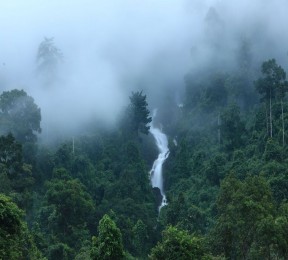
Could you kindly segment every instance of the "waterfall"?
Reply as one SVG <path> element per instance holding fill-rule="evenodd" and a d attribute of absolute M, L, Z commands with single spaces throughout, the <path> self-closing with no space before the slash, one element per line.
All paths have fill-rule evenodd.
<path fill-rule="evenodd" d="M 150 128 L 150 132 L 153 136 L 157 145 L 159 152 L 158 158 L 154 161 L 152 168 L 150 171 L 150 175 L 152 186 L 153 187 L 158 187 L 162 196 L 162 201 L 160 206 L 159 207 L 159 213 L 163 206 L 167 205 L 167 202 L 163 187 L 163 181 L 162 168 L 163 164 L 168 157 L 169 155 L 168 140 L 166 135 L 159 128 L 155 127 L 154 122 L 153 122 L 155 117 L 157 113 L 157 110 L 154 110 L 153 114 L 152 121 Z"/>

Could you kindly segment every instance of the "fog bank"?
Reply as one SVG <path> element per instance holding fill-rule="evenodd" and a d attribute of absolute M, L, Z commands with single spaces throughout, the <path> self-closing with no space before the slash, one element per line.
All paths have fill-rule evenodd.
<path fill-rule="evenodd" d="M 287 70 L 288 37 L 284 30 L 288 21 L 287 14 L 288 2 L 283 0 L 274 1 L 262 0 L 249 1 L 183 0 L 174 1 L 154 0 L 116 0 L 94 1 L 90 0 L 78 1 L 10 0 L 0 2 L 0 91 L 16 88 L 24 89 L 35 98 L 36 103 L 41 107 L 43 135 L 52 132 L 75 132 L 91 119 L 112 123 L 122 108 L 128 104 L 131 91 L 144 90 L 148 97 L 149 102 L 153 108 L 168 90 L 177 100 L 184 89 L 184 76 L 189 72 L 214 68 L 226 70 L 236 67 L 237 54 L 244 40 L 248 43 L 253 62 L 257 67 L 263 60 L 274 57 Z M 48 87 L 37 74 L 37 50 L 44 37 L 54 37 L 54 44 L 63 54 L 63 62 L 58 64 L 57 76 Z"/>

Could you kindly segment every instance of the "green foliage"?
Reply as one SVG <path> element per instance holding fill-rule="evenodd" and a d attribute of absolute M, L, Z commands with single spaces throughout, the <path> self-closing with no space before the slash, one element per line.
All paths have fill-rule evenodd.
<path fill-rule="evenodd" d="M 255 250 L 258 254 L 257 258 L 261 256 L 264 258 L 267 257 L 266 252 L 273 244 L 274 235 L 268 235 L 267 232 L 273 232 L 273 221 L 275 210 L 272 199 L 272 194 L 269 186 L 263 177 L 255 176 L 249 176 L 242 182 L 236 179 L 234 176 L 230 175 L 222 183 L 217 203 L 218 215 L 216 224 L 212 234 L 212 238 L 217 254 L 224 252 L 226 257 L 231 258 L 249 258 L 254 255 L 252 258 L 255 259 Z M 264 250 L 262 255 L 262 249 Z"/>
<path fill-rule="evenodd" d="M 259 92 L 267 102 L 262 104 L 254 99 L 253 72 L 248 47 L 244 45 L 239 54 L 239 68 L 225 73 L 212 69 L 201 74 L 191 73 L 186 79 L 185 103 L 178 107 L 168 92 L 169 99 L 163 101 L 159 113 L 164 132 L 168 133 L 170 154 L 163 167 L 164 185 L 168 203 L 158 215 L 157 206 L 159 191 L 150 187 L 149 170 L 157 154 L 153 139 L 143 135 L 148 133 L 151 120 L 145 95 L 140 92 L 132 93 L 129 106 L 119 128 L 107 129 L 94 128 L 81 136 L 75 136 L 74 150 L 70 140 L 49 146 L 41 144 L 36 145 L 36 134 L 40 129 L 40 109 L 32 105 L 21 107 L 22 102 L 34 103 L 24 91 L 14 90 L 0 95 L 0 108 L 1 132 L 9 135 L 0 137 L 0 191 L 12 197 L 27 213 L 26 218 L 33 233 L 33 237 L 23 219 L 22 212 L 11 201 L 0 203 L 4 223 L 0 230 L 3 234 L 14 233 L 1 243 L 1 250 L 15 259 L 42 259 L 33 242 L 34 237 L 38 247 L 48 259 L 131 259 L 135 257 L 146 260 L 149 251 L 151 259 L 240 259 L 287 259 L 288 215 L 287 205 L 288 191 L 288 149 L 285 142 L 285 131 L 287 127 L 288 109 L 285 98 L 286 90 L 285 71 L 272 60 L 263 64 L 263 78 L 255 83 Z M 60 53 L 51 39 L 45 39 L 39 60 L 39 65 L 50 78 Z M 273 137 L 269 138 L 270 110 L 273 120 Z M 18 231 L 7 230 L 11 220 Z M 99 233 L 95 238 L 96 226 L 99 221 Z M 209 256 L 211 250 L 217 257 Z"/>
<path fill-rule="evenodd" d="M 91 243 L 90 241 L 86 241 L 83 245 L 81 249 L 80 249 L 78 253 L 75 257 L 75 260 L 91 260 L 90 254 L 91 248 Z"/>
<path fill-rule="evenodd" d="M 58 256 L 62 259 L 71 259 L 72 256 L 75 256 L 75 249 L 79 250 L 84 242 L 89 238 L 89 231 L 87 227 L 91 224 L 95 210 L 95 206 L 91 197 L 87 192 L 83 184 L 79 180 L 71 178 L 64 169 L 59 169 L 55 171 L 55 177 L 58 176 L 45 184 L 47 189 L 43 202 L 44 205 L 39 210 L 37 222 L 39 223 L 37 232 L 39 237 L 45 236 L 45 240 L 40 246 L 45 253 L 51 260 Z"/>
<path fill-rule="evenodd" d="M 24 259 L 42 259 L 41 255 L 37 249 L 31 236 L 28 231 L 27 226 L 22 219 L 24 214 L 22 210 L 20 210 L 16 204 L 12 202 L 10 198 L 0 193 L 0 259 L 9 259 L 13 260 Z"/>
<path fill-rule="evenodd" d="M 144 257 L 146 255 L 147 251 L 147 247 L 144 246 L 147 245 L 148 235 L 147 231 L 147 227 L 143 222 L 142 220 L 138 220 L 134 226 L 132 230 L 133 236 L 133 244 L 135 248 L 136 255 Z"/>
<path fill-rule="evenodd" d="M 60 243 L 56 243 L 58 244 L 53 245 L 50 247 L 49 248 L 48 255 L 49 259 L 59 259 L 68 260 L 72 258 L 73 254 L 73 250 L 66 245 L 67 244 Z"/>
<path fill-rule="evenodd" d="M 225 174 L 225 164 L 227 163 L 227 159 L 225 154 L 223 153 L 215 153 L 215 155 L 205 164 L 204 168 L 204 172 L 206 176 L 208 181 L 213 185 L 219 185 Z"/>
<path fill-rule="evenodd" d="M 270 59 L 270 60 L 263 62 L 261 69 L 264 76 L 264 78 L 260 78 L 255 82 L 255 86 L 257 90 L 262 96 L 262 101 L 266 102 L 266 107 L 269 103 L 269 124 L 268 121 L 268 111 L 266 110 L 267 129 L 271 138 L 273 137 L 272 108 L 273 110 L 272 104 L 276 97 L 281 98 L 282 116 L 282 130 L 284 133 L 284 126 L 283 103 L 283 99 L 288 89 L 288 83 L 286 80 L 286 74 L 282 67 L 277 64 L 275 59 Z M 283 146 L 284 144 L 284 134 L 283 136 Z"/>
<path fill-rule="evenodd" d="M 288 200 L 288 176 L 287 172 L 283 173 L 284 172 L 283 169 L 281 169 L 282 173 L 277 173 L 272 177 L 269 180 L 269 184 L 270 184 L 273 195 L 274 200 L 279 204 L 284 201 Z"/>
<path fill-rule="evenodd" d="M 260 94 L 262 94 L 264 99 L 275 98 L 277 90 L 281 91 L 281 96 L 285 95 L 285 93 L 287 90 L 287 82 L 285 82 L 286 76 L 286 74 L 282 67 L 278 65 L 277 64 L 275 59 L 270 59 L 270 60 L 263 62 L 261 69 L 262 69 L 262 72 L 265 77 L 260 79 L 256 82 L 256 88 Z"/>
<path fill-rule="evenodd" d="M 11 175 L 15 174 L 20 170 L 22 162 L 22 145 L 17 142 L 16 141 L 12 134 L 11 133 L 6 136 L 0 136 L 0 162 L 7 170 L 7 174 Z"/>
<path fill-rule="evenodd" d="M 128 98 L 130 98 L 130 104 L 126 112 L 127 113 L 128 121 L 128 129 L 130 129 L 131 133 L 134 134 L 138 135 L 138 133 L 148 134 L 149 132 L 149 128 L 151 128 L 147 125 L 152 121 L 152 119 L 149 115 L 150 113 L 147 107 L 148 105 L 146 99 L 146 95 L 143 95 L 141 90 L 141 92 L 132 92 L 132 95 Z"/>
<path fill-rule="evenodd" d="M 86 219 L 88 214 L 92 214 L 94 210 L 94 204 L 89 194 L 85 191 L 85 187 L 81 184 L 79 180 L 75 179 L 67 180 L 56 179 L 47 183 L 47 192 L 45 196 L 48 204 L 51 205 L 55 205 L 57 211 L 60 215 L 61 220 L 61 224 L 64 224 L 64 229 L 68 224 L 82 223 Z"/>
<path fill-rule="evenodd" d="M 115 223 L 108 215 L 104 215 L 102 219 L 100 220 L 99 225 L 99 232 L 98 237 L 93 237 L 92 241 L 91 258 L 97 260 L 105 260 L 124 259 L 124 251 L 122 241 L 122 236 L 120 231 L 117 227 Z"/>
<path fill-rule="evenodd" d="M 264 159 L 267 161 L 276 160 L 274 161 L 281 162 L 282 160 L 282 149 L 276 141 L 271 138 L 270 137 L 267 141 L 264 154 Z"/>
<path fill-rule="evenodd" d="M 211 80 L 211 86 L 206 89 L 202 106 L 207 110 L 210 111 L 218 107 L 222 107 L 226 105 L 227 103 L 227 91 L 225 87 L 225 76 L 223 75 L 217 74 L 219 75 L 213 75 L 212 79 Z"/>
<path fill-rule="evenodd" d="M 274 223 L 275 227 L 275 231 L 277 242 L 276 248 L 279 253 L 279 256 L 284 258 L 285 260 L 288 256 L 288 202 L 283 202 L 285 203 L 282 203 L 279 209 L 278 215 L 275 220 Z M 271 237 L 268 239 L 271 240 Z"/>
<path fill-rule="evenodd" d="M 28 142 L 35 142 L 37 138 L 36 134 L 41 132 L 40 122 L 41 118 L 40 108 L 34 103 L 34 99 L 30 96 L 23 90 L 14 89 L 10 91 L 4 91 L 0 96 L 0 120 L 1 126 L 0 131 L 5 134 L 11 132 L 16 139 L 17 140 L 23 143 Z"/>
<path fill-rule="evenodd" d="M 22 149 L 22 145 L 16 141 L 12 134 L 8 134 L 7 136 L 0 136 L 0 176 L 1 180 L 0 185 L 0 192 L 4 193 L 12 197 L 17 202 L 20 207 L 25 208 L 29 207 L 31 202 L 31 190 L 35 181 L 32 170 L 32 166 L 23 162 Z"/>
<path fill-rule="evenodd" d="M 226 87 L 227 75 L 220 73 L 211 73 L 205 77 L 200 77 L 193 75 L 188 75 L 186 78 L 186 95 L 185 104 L 184 108 L 187 109 L 200 108 L 203 113 L 210 113 L 215 110 L 226 105 L 228 100 L 228 92 Z"/>
<path fill-rule="evenodd" d="M 232 104 L 226 109 L 221 113 L 221 124 L 220 128 L 222 137 L 222 141 L 225 148 L 228 152 L 230 152 L 241 147 L 243 144 L 243 136 L 245 133 L 245 125 L 243 121 L 241 120 L 240 115 L 240 110 L 238 106 L 234 104 Z"/>
<path fill-rule="evenodd" d="M 176 225 L 181 219 L 185 213 L 186 206 L 186 202 L 184 196 L 184 195 L 181 191 L 175 201 L 173 200 L 169 206 L 166 213 L 166 220 L 168 224 L 172 225 Z"/>
<path fill-rule="evenodd" d="M 23 253 L 22 243 L 24 239 L 24 233 L 23 235 L 24 228 L 24 224 L 22 220 L 23 212 L 7 197 L 3 195 L 0 195 L 0 211 L 1 227 L 1 231 L 0 254 L 1 258 L 12 259 L 16 259 L 22 257 L 24 252 Z"/>
<path fill-rule="evenodd" d="M 205 257 L 205 250 L 204 243 L 203 239 L 193 235 L 190 235 L 185 231 L 178 230 L 177 228 L 170 226 L 163 232 L 162 242 L 160 242 L 153 248 L 149 257 L 151 259 L 165 259 L 169 260 L 179 259 L 187 260 L 194 259 L 209 259 Z"/>

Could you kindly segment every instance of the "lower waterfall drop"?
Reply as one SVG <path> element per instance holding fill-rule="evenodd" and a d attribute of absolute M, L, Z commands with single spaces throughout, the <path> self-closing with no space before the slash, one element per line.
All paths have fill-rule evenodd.
<path fill-rule="evenodd" d="M 152 168 L 150 171 L 150 175 L 152 186 L 153 187 L 158 187 L 162 196 L 162 201 L 160 206 L 159 207 L 159 213 L 163 206 L 167 205 L 167 202 L 165 193 L 163 187 L 163 179 L 162 168 L 163 164 L 168 157 L 169 155 L 168 141 L 167 137 L 162 131 L 162 130 L 156 127 L 155 128 L 154 122 L 153 122 L 158 110 L 154 110 L 153 113 L 152 122 L 150 128 L 150 132 L 153 136 L 156 142 L 159 152 L 158 158 L 154 161 Z"/>

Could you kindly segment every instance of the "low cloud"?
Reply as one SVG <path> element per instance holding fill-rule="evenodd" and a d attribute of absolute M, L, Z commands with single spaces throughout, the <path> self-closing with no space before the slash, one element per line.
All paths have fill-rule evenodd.
<path fill-rule="evenodd" d="M 23 1 L 12 0 L 0 2 L 0 87 L 1 91 L 16 88 L 25 89 L 42 109 L 42 118 L 43 136 L 47 131 L 60 132 L 75 131 L 90 120 L 95 120 L 111 122 L 116 118 L 122 108 L 128 104 L 131 91 L 144 90 L 154 107 L 166 91 L 174 91 L 173 96 L 184 90 L 184 75 L 190 71 L 214 67 L 230 68 L 234 66 L 241 43 L 247 40 L 256 67 L 263 60 L 273 57 L 285 68 L 287 68 L 288 35 L 284 32 L 288 21 L 286 13 L 288 2 L 283 0 L 275 1 L 260 0 L 250 1 L 223 1 L 183 0 L 176 1 L 152 0 L 109 0 L 59 1 L 29 0 Z M 54 37 L 54 44 L 63 52 L 64 58 L 59 67 L 57 80 L 48 87 L 36 76 L 36 58 L 38 46 L 45 37 Z"/>

